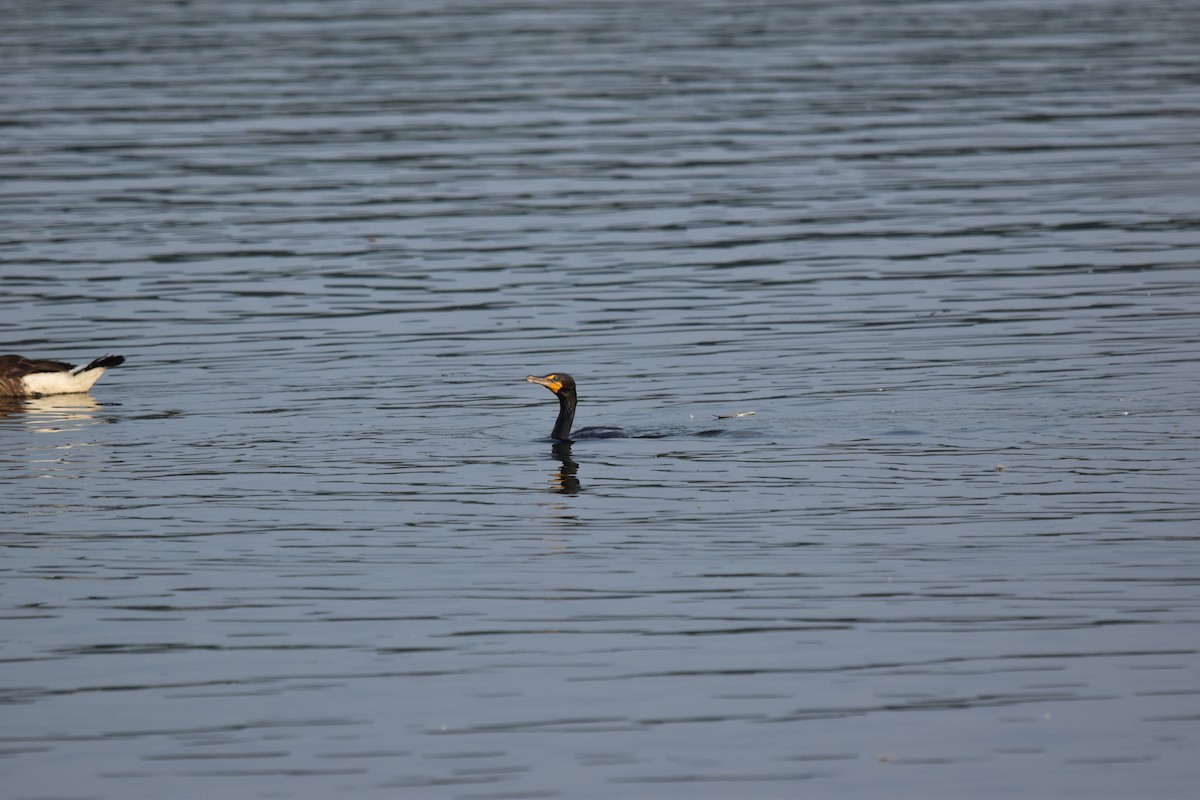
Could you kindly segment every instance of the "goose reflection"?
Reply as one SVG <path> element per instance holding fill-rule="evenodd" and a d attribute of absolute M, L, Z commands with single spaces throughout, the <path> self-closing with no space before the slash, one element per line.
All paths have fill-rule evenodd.
<path fill-rule="evenodd" d="M 577 476 L 579 464 L 573 460 L 571 453 L 571 442 L 562 441 L 553 443 L 551 450 L 553 457 L 560 462 L 560 468 L 555 472 L 551 473 L 551 480 L 555 487 L 553 491 L 561 494 L 574 495 L 580 491 L 581 485 Z"/>
<path fill-rule="evenodd" d="M 0 398 L 0 417 L 10 426 L 14 423 L 23 423 L 30 426 L 37 432 L 58 432 L 64 430 L 77 429 L 93 422 L 101 405 L 90 394 L 61 394 L 30 398 L 20 398 L 6 397 Z"/>

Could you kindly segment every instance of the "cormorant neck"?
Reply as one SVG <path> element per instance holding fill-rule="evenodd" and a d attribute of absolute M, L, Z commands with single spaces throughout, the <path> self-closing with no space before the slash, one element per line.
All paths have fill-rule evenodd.
<path fill-rule="evenodd" d="M 570 442 L 570 432 L 575 414 L 576 398 L 561 392 L 558 396 L 560 407 L 560 411 L 551 436 L 555 440 L 566 442 Z"/>

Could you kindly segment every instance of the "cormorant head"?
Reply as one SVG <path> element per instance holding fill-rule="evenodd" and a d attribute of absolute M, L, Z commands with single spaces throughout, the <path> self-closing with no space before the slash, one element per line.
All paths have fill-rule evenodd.
<path fill-rule="evenodd" d="M 544 377 L 528 376 L 526 380 L 546 387 L 561 399 L 575 400 L 576 396 L 575 382 L 571 376 L 564 373 L 553 373 Z"/>

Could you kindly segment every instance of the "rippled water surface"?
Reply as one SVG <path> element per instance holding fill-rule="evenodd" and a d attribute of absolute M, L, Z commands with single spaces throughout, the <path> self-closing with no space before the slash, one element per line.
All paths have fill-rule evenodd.
<path fill-rule="evenodd" d="M 79 361 L 114 352 L 128 357 L 88 394 L 0 405 L 0 783 L 7 798 L 1192 797 L 1200 736 L 1200 144 L 1200 5 L 1180 0 L 870 2 L 193 2 L 7 4 L 0 39 L 0 351 Z M 628 436 L 552 445 L 555 398 L 524 376 L 569 371 L 580 384 L 579 425 L 620 425 Z"/>

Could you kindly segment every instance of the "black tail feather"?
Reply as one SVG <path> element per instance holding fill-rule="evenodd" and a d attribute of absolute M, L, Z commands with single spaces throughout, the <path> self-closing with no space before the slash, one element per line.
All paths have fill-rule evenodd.
<path fill-rule="evenodd" d="M 122 356 L 107 355 L 94 360 L 81 369 L 76 370 L 77 374 L 91 369 L 100 368 L 114 367 L 122 364 L 126 359 Z"/>

